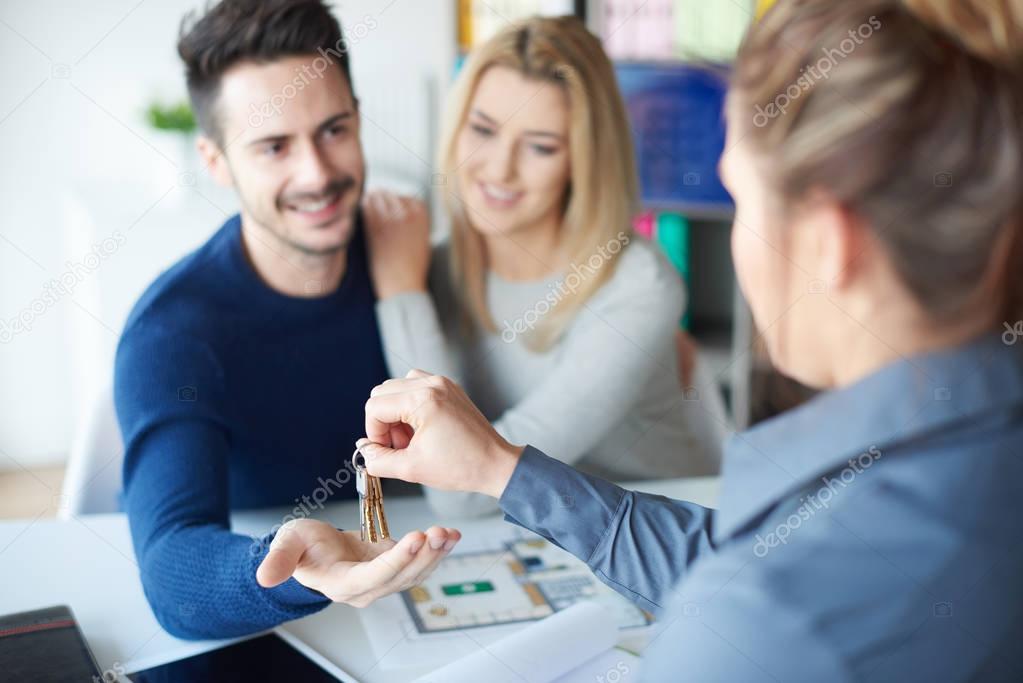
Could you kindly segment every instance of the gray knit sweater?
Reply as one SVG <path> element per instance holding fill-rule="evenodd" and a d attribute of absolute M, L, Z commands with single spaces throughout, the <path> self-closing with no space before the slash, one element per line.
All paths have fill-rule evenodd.
<path fill-rule="evenodd" d="M 504 438 L 517 445 L 529 444 L 586 472 L 617 481 L 717 474 L 719 468 L 721 440 L 729 430 L 720 401 L 709 389 L 687 397 L 680 386 L 673 336 L 685 304 L 685 290 L 679 277 L 655 246 L 633 238 L 614 261 L 597 259 L 538 281 L 507 281 L 490 272 L 487 283 L 487 301 L 498 330 L 496 334 L 477 327 L 469 336 L 461 328 L 454 294 L 447 276 L 447 245 L 436 246 L 430 276 L 430 293 L 406 293 L 377 302 L 377 314 L 391 376 L 402 377 L 413 367 L 457 380 Z M 615 268 L 613 276 L 584 304 L 556 345 L 539 354 L 527 347 L 523 334 L 557 307 L 565 292 L 596 271 L 591 266 Z M 498 511 L 496 501 L 480 495 L 427 490 L 429 502 L 441 517 L 475 516 Z"/>

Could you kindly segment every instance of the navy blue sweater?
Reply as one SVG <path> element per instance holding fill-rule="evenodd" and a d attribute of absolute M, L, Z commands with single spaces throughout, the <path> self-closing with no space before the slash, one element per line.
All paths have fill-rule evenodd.
<path fill-rule="evenodd" d="M 336 292 L 319 298 L 294 298 L 277 293 L 260 280 L 243 253 L 239 216 L 234 216 L 203 246 L 159 277 L 135 305 L 119 342 L 115 366 L 115 401 L 125 445 L 123 504 L 127 512 L 145 593 L 159 622 L 173 635 L 188 638 L 223 638 L 255 632 L 319 610 L 329 601 L 291 579 L 274 589 L 264 589 L 255 582 L 255 571 L 269 545 L 229 531 L 229 510 L 287 505 L 303 516 L 323 502 L 355 498 L 354 480 L 342 470 L 364 428 L 364 405 L 372 387 L 388 377 L 374 311 L 375 305 L 361 228 L 349 246 L 347 270 Z"/>

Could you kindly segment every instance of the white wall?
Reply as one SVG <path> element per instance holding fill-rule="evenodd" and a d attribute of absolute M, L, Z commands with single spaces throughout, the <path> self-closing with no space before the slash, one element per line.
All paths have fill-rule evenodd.
<path fill-rule="evenodd" d="M 109 380 L 112 355 L 121 326 L 133 301 L 158 272 L 203 241 L 235 207 L 232 195 L 182 173 L 193 166 L 177 140 L 150 131 L 141 115 L 151 98 L 184 97 L 183 73 L 174 48 L 180 16 L 199 2 L 164 0 L 81 2 L 52 0 L 0 4 L 0 213 L 0 470 L 63 461 L 77 420 L 97 385 Z M 367 156 L 405 167 L 411 174 L 427 174 L 432 132 L 405 124 L 396 115 L 402 95 L 417 97 L 408 84 L 430 80 L 440 88 L 429 106 L 436 111 L 452 70 L 455 41 L 454 3 L 444 0 L 348 0 L 335 4 L 344 25 L 353 30 L 352 53 L 355 85 L 375 125 L 367 135 Z M 71 290 L 44 302 L 46 282 L 64 279 Z M 20 317 L 30 322 L 31 329 L 16 332 L 10 322 Z"/>

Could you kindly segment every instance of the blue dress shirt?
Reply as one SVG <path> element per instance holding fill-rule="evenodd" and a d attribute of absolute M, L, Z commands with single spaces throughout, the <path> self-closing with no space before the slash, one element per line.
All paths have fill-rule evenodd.
<path fill-rule="evenodd" d="M 961 347 L 898 361 L 847 387 L 824 393 L 805 405 L 734 436 L 727 445 L 719 509 L 629 491 L 580 472 L 527 447 L 500 502 L 508 520 L 539 533 L 579 557 L 608 585 L 659 616 L 642 673 L 650 681 L 1023 681 L 1023 348 L 1008 346 L 993 334 Z"/>

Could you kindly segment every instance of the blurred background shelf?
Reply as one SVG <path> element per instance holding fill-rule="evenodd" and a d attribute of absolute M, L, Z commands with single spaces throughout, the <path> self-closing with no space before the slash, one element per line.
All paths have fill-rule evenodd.
<path fill-rule="evenodd" d="M 664 201 L 665 202 L 643 201 L 644 208 L 657 212 L 672 212 L 684 215 L 692 221 L 703 225 L 724 223 L 731 224 L 735 216 L 735 208 L 731 205 L 722 205 Z"/>

